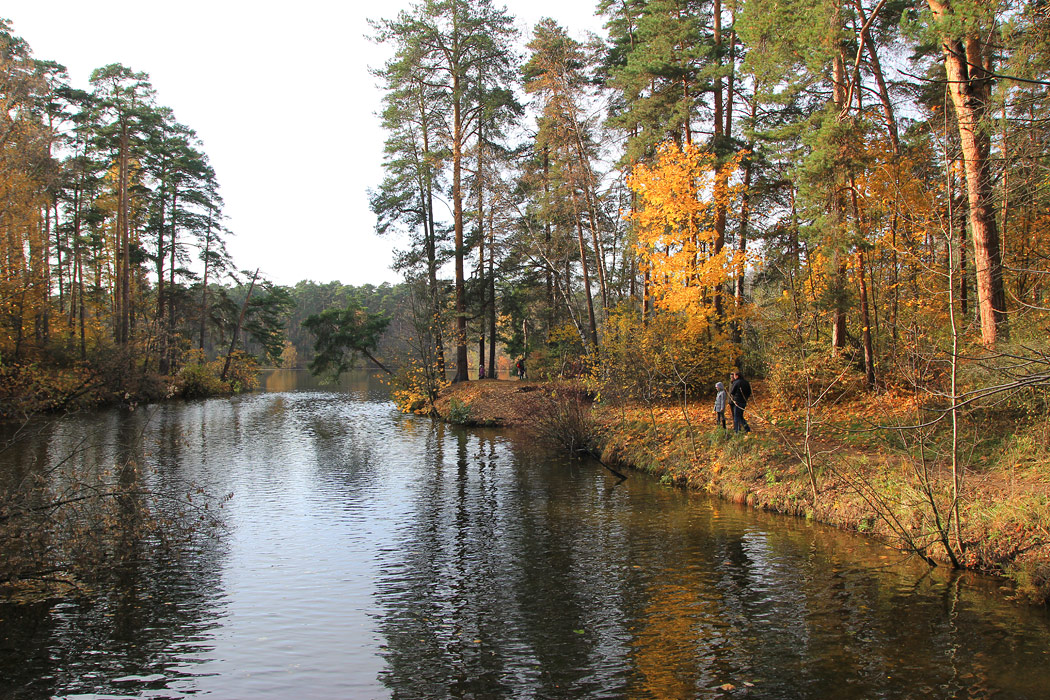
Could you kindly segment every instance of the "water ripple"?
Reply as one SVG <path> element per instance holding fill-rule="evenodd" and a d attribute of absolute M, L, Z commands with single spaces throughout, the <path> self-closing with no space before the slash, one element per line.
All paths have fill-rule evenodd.
<path fill-rule="evenodd" d="M 761 697 L 806 698 L 1033 697 L 1050 685 L 1050 622 L 1046 613 L 1004 605 L 979 579 L 952 579 L 905 563 L 886 566 L 887 549 L 803 522 L 760 514 L 662 487 L 637 474 L 618 486 L 598 467 L 536 453 L 513 433 L 453 428 L 397 413 L 377 391 L 360 382 L 336 391 L 266 393 L 226 400 L 164 405 L 148 412 L 79 415 L 55 426 L 22 465 L 43 463 L 78 446 L 77 464 L 92 465 L 129 456 L 148 466 L 159 488 L 195 481 L 235 496 L 226 508 L 227 539 L 143 563 L 95 598 L 24 607 L 0 606 L 0 696 L 7 697 L 326 697 Z"/>

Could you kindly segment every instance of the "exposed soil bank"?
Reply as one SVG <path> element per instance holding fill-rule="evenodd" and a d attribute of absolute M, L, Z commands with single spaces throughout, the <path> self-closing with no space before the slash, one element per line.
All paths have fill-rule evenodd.
<path fill-rule="evenodd" d="M 473 425 L 508 426 L 525 426 L 541 407 L 544 400 L 546 384 L 528 381 L 493 379 L 484 379 L 450 385 L 435 402 L 435 408 L 442 419 L 449 422 Z"/>
<path fill-rule="evenodd" d="M 951 501 L 946 495 L 950 477 L 942 467 L 929 467 L 938 490 L 936 514 L 919 487 L 916 469 L 903 452 L 845 437 L 811 436 L 809 454 L 814 466 L 812 479 L 806 464 L 805 436 L 785 421 L 764 421 L 759 412 L 748 412 L 754 433 L 736 434 L 713 427 L 710 409 L 643 406 L 617 407 L 596 405 L 592 410 L 595 447 L 607 463 L 645 471 L 667 483 L 697 490 L 747 506 L 806 518 L 876 537 L 903 550 L 917 548 L 944 566 L 949 561 L 933 530 L 937 518 L 945 519 Z M 1011 461 L 1009 470 L 989 463 L 970 471 L 961 503 L 961 548 L 956 544 L 954 528 L 950 539 L 964 568 L 1004 577 L 1003 594 L 1044 605 L 1050 598 L 1050 482 L 1044 453 L 1028 453 L 1028 463 Z M 528 428 L 548 403 L 552 386 L 540 383 L 489 379 L 451 385 L 435 404 L 441 418 L 453 422 Z"/>

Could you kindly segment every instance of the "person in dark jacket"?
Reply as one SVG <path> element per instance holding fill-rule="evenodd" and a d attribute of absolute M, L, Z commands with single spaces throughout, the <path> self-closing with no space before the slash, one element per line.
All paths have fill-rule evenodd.
<path fill-rule="evenodd" d="M 730 401 L 732 406 L 733 428 L 735 432 L 750 432 L 750 428 L 744 417 L 744 410 L 750 397 L 752 392 L 749 382 L 745 379 L 739 371 L 732 371 L 731 376 L 732 382 L 729 394 Z"/>

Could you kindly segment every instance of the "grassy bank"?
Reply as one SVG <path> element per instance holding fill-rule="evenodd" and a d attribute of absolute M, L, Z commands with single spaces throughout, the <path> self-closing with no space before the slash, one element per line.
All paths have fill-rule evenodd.
<path fill-rule="evenodd" d="M 607 463 L 644 471 L 664 481 L 748 506 L 814 520 L 874 537 L 938 565 L 950 565 L 953 555 L 961 567 L 1003 577 L 1005 594 L 1045 605 L 1050 597 L 1050 421 L 1000 425 L 992 438 L 966 444 L 965 467 L 955 521 L 952 472 L 944 451 L 944 432 L 917 433 L 878 426 L 907 424 L 909 403 L 900 396 L 862 396 L 838 404 L 831 410 L 807 416 L 802 409 L 757 400 L 747 411 L 754 432 L 736 435 L 715 427 L 710 408 L 664 404 L 586 405 L 590 447 Z M 550 428 L 553 405 L 586 399 L 586 392 L 566 391 L 566 387 L 525 382 L 488 380 L 450 386 L 436 404 L 440 415 L 451 422 Z M 565 429 L 579 433 L 579 424 Z"/>

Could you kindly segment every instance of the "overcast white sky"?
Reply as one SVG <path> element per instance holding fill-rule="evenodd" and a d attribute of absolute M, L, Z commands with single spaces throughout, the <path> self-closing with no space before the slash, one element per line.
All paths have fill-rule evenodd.
<path fill-rule="evenodd" d="M 380 184 L 383 133 L 376 117 L 382 96 L 367 68 L 381 66 L 391 50 L 366 40 L 368 18 L 390 18 L 411 4 L 405 0 L 369 3 L 351 1 L 235 2 L 227 0 L 185 0 L 176 3 L 151 0 L 13 0 L 0 13 L 12 22 L 15 34 L 27 40 L 37 58 L 56 61 L 68 67 L 73 85 L 86 89 L 92 69 L 115 62 L 149 74 L 159 102 L 173 109 L 177 119 L 196 131 L 216 171 L 233 236 L 228 247 L 240 269 L 260 268 L 269 279 L 287 286 L 304 279 L 325 282 L 337 279 L 348 284 L 395 282 L 399 277 L 390 269 L 392 241 L 376 236 L 366 190 Z M 525 35 L 540 18 L 550 15 L 580 39 L 587 30 L 601 32 L 601 21 L 592 14 L 597 0 L 508 0 L 507 5 Z"/>

